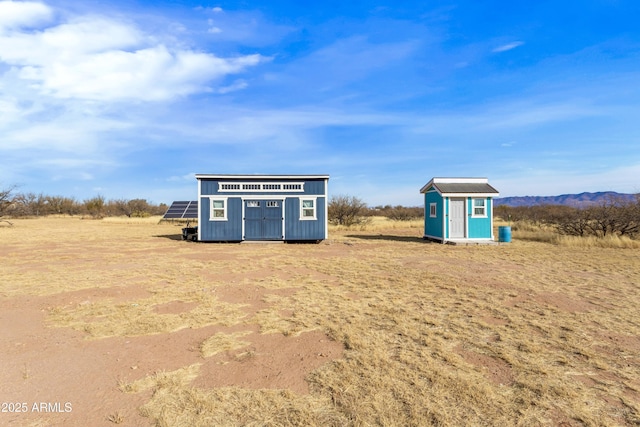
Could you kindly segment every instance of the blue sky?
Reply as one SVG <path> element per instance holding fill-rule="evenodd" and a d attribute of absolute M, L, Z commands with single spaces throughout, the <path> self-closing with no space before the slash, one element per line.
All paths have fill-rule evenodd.
<path fill-rule="evenodd" d="M 68 196 L 82 200 L 100 194 L 107 198 L 145 198 L 156 203 L 196 198 L 195 173 L 330 174 L 330 194 L 356 195 L 371 205 L 390 204 L 421 205 L 419 190 L 432 176 L 486 176 L 503 196 L 552 195 L 590 191 L 640 192 L 640 3 L 634 0 L 532 1 L 339 1 L 308 2 L 273 0 L 232 2 L 55 0 L 46 2 L 0 1 L 0 186 L 19 185 L 18 191 Z"/>

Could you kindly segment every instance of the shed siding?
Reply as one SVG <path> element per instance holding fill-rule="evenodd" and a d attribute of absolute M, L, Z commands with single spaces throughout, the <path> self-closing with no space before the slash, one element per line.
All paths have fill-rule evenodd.
<path fill-rule="evenodd" d="M 325 195 L 325 188 L 324 184 L 325 184 L 324 180 L 306 180 L 304 187 L 304 193 L 296 193 L 297 195 L 301 194 L 308 195 Z"/>
<path fill-rule="evenodd" d="M 316 199 L 316 220 L 300 220 L 300 200 L 297 198 L 288 198 L 285 203 L 286 212 L 285 215 L 285 236 L 286 240 L 321 240 L 325 238 L 326 210 L 325 208 L 326 200 L 323 196 Z"/>
<path fill-rule="evenodd" d="M 430 191 L 425 194 L 425 235 L 429 237 L 443 238 L 443 220 L 444 206 L 442 197 L 435 191 Z M 430 203 L 436 203 L 436 218 L 430 218 Z"/>
<path fill-rule="evenodd" d="M 218 181 L 208 180 L 201 180 L 201 194 L 204 195 L 218 195 Z"/>
<path fill-rule="evenodd" d="M 490 210 L 491 203 L 489 198 L 485 198 L 486 201 L 487 217 L 485 218 L 472 217 L 472 212 L 473 208 L 472 197 L 467 199 L 469 226 L 469 233 L 468 237 L 471 239 L 484 239 L 491 238 L 491 217 L 492 213 Z"/>
<path fill-rule="evenodd" d="M 199 204 L 200 206 L 201 221 L 200 222 L 202 230 L 200 232 L 202 241 L 238 241 L 242 240 L 242 199 L 235 197 L 229 197 L 227 200 L 227 221 L 210 221 L 210 214 L 211 205 L 209 197 L 201 197 Z"/>

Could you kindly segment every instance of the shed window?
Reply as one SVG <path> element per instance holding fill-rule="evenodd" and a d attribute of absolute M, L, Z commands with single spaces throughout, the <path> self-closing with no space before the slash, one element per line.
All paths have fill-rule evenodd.
<path fill-rule="evenodd" d="M 477 217 L 485 217 L 487 216 L 486 205 L 486 199 L 482 198 L 477 198 L 473 199 L 473 212 L 472 216 Z"/>
<path fill-rule="evenodd" d="M 218 191 L 223 192 L 304 192 L 304 182 L 218 182 Z"/>
<path fill-rule="evenodd" d="M 260 207 L 260 201 L 247 201 L 247 207 Z"/>
<path fill-rule="evenodd" d="M 305 220 L 316 220 L 316 199 L 300 199 L 301 207 L 300 219 Z"/>
<path fill-rule="evenodd" d="M 265 190 L 280 190 L 281 188 L 281 184 L 263 184 L 262 189 Z"/>
<path fill-rule="evenodd" d="M 284 191 L 285 190 L 293 190 L 302 191 L 303 189 L 303 184 L 299 183 L 294 183 L 296 184 L 283 184 Z"/>
<path fill-rule="evenodd" d="M 437 203 L 430 203 L 429 208 L 429 214 L 431 218 L 433 218 L 437 217 Z"/>
<path fill-rule="evenodd" d="M 266 207 L 271 208 L 278 208 L 279 206 L 279 201 L 273 200 L 271 201 L 267 201 L 266 203 Z"/>
<path fill-rule="evenodd" d="M 210 219 L 216 221 L 227 220 L 227 211 L 226 207 L 227 207 L 226 199 L 211 199 L 211 206 Z"/>
<path fill-rule="evenodd" d="M 240 188 L 240 184 L 233 184 L 225 183 L 221 183 L 220 185 L 220 189 L 223 190 L 239 190 Z"/>

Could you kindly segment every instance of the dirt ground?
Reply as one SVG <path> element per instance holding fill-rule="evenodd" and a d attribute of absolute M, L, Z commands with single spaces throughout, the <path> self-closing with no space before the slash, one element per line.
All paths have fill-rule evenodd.
<path fill-rule="evenodd" d="M 358 333 L 338 332 L 343 326 L 357 323 L 379 304 L 370 331 L 392 331 L 384 339 L 405 340 L 418 329 L 402 326 L 398 320 L 381 320 L 395 309 L 382 303 L 398 297 L 395 275 L 410 269 L 437 284 L 431 297 L 449 301 L 449 295 L 459 300 L 446 307 L 411 295 L 402 296 L 402 304 L 418 310 L 407 314 L 425 333 L 407 343 L 429 347 L 431 354 L 420 352 L 424 367 L 448 358 L 454 376 L 469 372 L 468 388 L 483 377 L 497 402 L 523 402 L 512 392 L 526 387 L 524 367 L 537 363 L 523 359 L 552 338 L 566 346 L 568 332 L 583 324 L 599 322 L 597 327 L 583 329 L 595 347 L 588 351 L 569 350 L 566 356 L 555 356 L 554 369 L 565 369 L 557 382 L 575 381 L 574 390 L 591 388 L 604 403 L 594 420 L 614 420 L 623 425 L 632 425 L 640 400 L 640 381 L 636 370 L 640 352 L 640 340 L 632 333 L 622 333 L 615 325 L 633 320 L 587 320 L 588 313 L 616 309 L 621 291 L 613 285 L 602 286 L 596 295 L 588 285 L 613 274 L 590 265 L 591 253 L 582 254 L 587 261 L 575 268 L 554 261 L 554 255 L 540 255 L 546 271 L 528 263 L 526 252 L 519 253 L 516 245 L 463 251 L 420 242 L 418 229 L 351 232 L 341 230 L 319 245 L 273 245 L 205 244 L 180 241 L 178 225 L 169 224 L 113 222 L 72 219 L 15 220 L 13 227 L 0 227 L 0 384 L 0 425 L 23 426 L 148 426 L 159 418 L 139 409 L 153 398 L 154 388 L 140 385 L 150 377 L 194 366 L 197 372 L 187 383 L 197 390 L 285 390 L 298 398 L 323 392 L 322 374 L 333 370 L 338 378 L 341 364 L 358 360 L 358 349 L 372 344 L 357 342 Z M 576 414 L 578 404 L 555 407 L 551 395 L 529 425 L 589 425 Z M 526 319 L 528 342 L 511 340 L 508 335 L 519 323 L 514 314 L 519 309 L 536 318 Z M 394 365 L 406 357 L 400 347 L 388 346 L 381 357 Z M 309 293 L 339 295 L 339 299 L 309 304 L 305 296 Z M 617 280 L 633 284 L 639 276 L 636 268 L 621 272 Z M 599 370 L 581 365 L 593 362 L 595 349 L 605 355 Z M 618 265 L 630 265 L 638 251 L 623 251 Z M 568 315 L 571 321 L 545 323 L 549 313 Z M 606 372 L 623 355 L 628 365 L 613 373 Z M 541 283 L 541 287 L 513 285 L 523 278 Z M 566 279 L 570 286 L 585 286 L 581 293 L 560 288 Z M 455 421 L 441 423 L 435 412 L 426 424 L 455 425 Z M 488 294 L 499 296 L 500 309 L 493 309 Z M 461 289 L 474 277 L 472 296 Z M 439 338 L 451 356 L 439 356 Z M 335 393 L 330 399 L 336 409 L 343 405 Z M 467 338 L 462 332 L 472 320 L 474 329 Z M 495 419 L 518 419 L 514 415 L 503 413 Z M 432 313 L 431 318 L 417 317 L 413 313 Z M 539 374 L 544 377 L 558 374 L 553 370 Z M 359 415 L 352 415 L 351 423 L 358 424 Z M 379 418 L 372 424 L 390 424 Z M 366 283 L 374 275 L 380 282 Z M 436 380 L 428 382 L 435 391 Z"/>
<path fill-rule="evenodd" d="M 150 294 L 144 285 L 109 281 L 108 277 L 140 267 L 138 272 L 144 276 L 144 266 L 152 260 L 161 265 L 172 260 L 161 258 L 186 247 L 186 257 L 206 259 L 195 243 L 178 241 L 179 228 L 173 225 L 143 226 L 150 233 L 143 252 L 132 249 L 127 234 L 97 235 L 93 221 L 50 220 L 15 221 L 10 231 L 5 228 L 0 254 L 4 266 L 13 259 L 32 287 L 22 296 L 19 273 L 15 283 L 7 283 L 7 275 L 0 290 L 0 346 L 3 350 L 0 374 L 2 411 L 0 415 L 0 424 L 22 426 L 51 426 L 148 425 L 150 421 L 140 416 L 138 408 L 150 398 L 149 393 L 123 393 L 120 385 L 159 372 L 170 371 L 200 363 L 200 375 L 192 385 L 207 388 L 234 386 L 251 389 L 287 389 L 299 394 L 310 393 L 305 377 L 308 373 L 331 360 L 341 357 L 343 345 L 332 340 L 320 331 L 308 331 L 293 337 L 280 334 L 261 334 L 257 325 L 248 323 L 231 326 L 211 325 L 200 328 L 187 328 L 160 334 L 90 339 L 84 331 L 52 327 L 47 322 L 47 316 L 54 307 L 71 307 L 87 305 L 97 300 L 109 300 L 115 303 L 133 301 Z M 219 300 L 241 305 L 248 318 L 268 305 L 264 301 L 265 295 L 292 292 L 249 285 L 245 286 L 220 286 L 215 289 Z M 198 347 L 205 339 L 220 332 L 231 333 L 244 332 L 242 340 L 246 342 L 240 349 L 221 352 L 212 357 L 203 358 Z M 197 303 L 177 300 L 155 306 L 154 311 L 161 315 L 189 312 Z M 14 245 L 6 237 L 28 233 L 52 233 L 47 236 L 24 238 Z M 81 280 L 84 272 L 91 272 L 98 268 L 105 280 L 90 273 L 86 284 L 63 282 Z M 126 262 L 108 262 L 120 250 L 129 251 Z M 46 286 L 52 270 L 62 284 L 50 289 Z M 70 227 L 89 227 L 79 235 L 73 236 Z M 268 278 L 273 272 L 266 268 L 253 273 Z M 222 280 L 234 280 L 233 275 L 223 273 Z M 58 241 L 59 233 L 72 234 Z M 83 245 L 82 239 L 88 236 L 91 241 Z M 109 230 L 116 233 L 124 229 L 120 227 Z M 180 284 L 180 277 L 168 279 Z M 141 225 L 126 225 L 135 229 Z M 52 266 L 59 260 L 63 265 Z"/>
<path fill-rule="evenodd" d="M 0 302 L 0 345 L 3 349 L 0 399 L 5 406 L 0 419 L 3 425 L 68 426 L 109 425 L 109 417 L 119 414 L 127 425 L 149 425 L 149 421 L 140 416 L 137 408 L 150 398 L 149 393 L 125 394 L 118 388 L 121 381 L 131 381 L 159 371 L 170 371 L 197 363 L 202 364 L 195 386 L 209 388 L 232 386 L 247 388 L 287 389 L 300 394 L 308 393 L 306 375 L 327 361 L 341 356 L 342 346 L 316 330 L 294 337 L 286 337 L 281 334 L 262 335 L 251 325 L 227 328 L 216 326 L 182 330 L 171 333 L 136 337 L 111 337 L 98 340 L 88 340 L 85 333 L 63 328 L 46 327 L 45 313 L 53 306 L 81 304 L 97 297 L 127 299 L 129 293 L 139 292 L 129 288 L 103 290 L 93 289 L 46 297 L 23 297 L 4 299 Z M 199 343 L 219 331 L 233 332 L 246 331 L 247 346 L 238 351 L 225 352 L 216 357 L 204 359 L 197 350 Z M 259 301 L 260 291 L 246 287 L 246 292 L 238 291 L 228 297 L 233 301 Z M 179 302 L 160 310 L 174 312 L 189 309 Z M 9 404 L 20 405 L 20 409 L 10 409 Z M 249 305 L 247 311 L 255 309 L 256 305 Z"/>

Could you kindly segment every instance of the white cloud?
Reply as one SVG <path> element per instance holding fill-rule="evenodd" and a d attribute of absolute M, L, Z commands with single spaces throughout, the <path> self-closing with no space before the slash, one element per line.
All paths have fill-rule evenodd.
<path fill-rule="evenodd" d="M 78 57 L 71 61 L 49 64 L 39 67 L 26 66 L 22 70 L 21 77 L 41 82 L 42 92 L 61 98 L 75 98 L 99 100 L 130 99 L 153 101 L 163 100 L 207 90 L 207 83 L 211 80 L 242 71 L 246 67 L 258 64 L 262 58 L 259 54 L 229 59 L 218 58 L 214 55 L 197 53 L 189 51 L 171 52 L 163 45 L 132 52 L 113 50 L 92 55 Z"/>
<path fill-rule="evenodd" d="M 516 48 L 523 45 L 525 43 L 521 41 L 513 41 L 515 42 L 508 43 L 497 47 L 492 50 L 492 52 L 496 53 L 505 52 Z"/>
<path fill-rule="evenodd" d="M 135 29 L 119 23 L 101 19 L 89 19 L 69 24 L 64 24 L 48 28 L 40 32 L 10 32 L 0 37 L 0 60 L 9 64 L 22 68 L 43 70 L 43 73 L 54 67 L 67 67 L 88 58 L 95 54 L 100 54 L 106 52 L 130 49 L 143 42 L 143 36 Z"/>
<path fill-rule="evenodd" d="M 0 1 L 0 33 L 4 30 L 15 28 L 30 27 L 38 25 L 47 22 L 51 19 L 53 14 L 51 9 L 45 4 L 38 2 L 28 2 Z"/>
<path fill-rule="evenodd" d="M 12 122 L 16 121 L 21 115 L 21 109 L 17 106 L 15 101 L 6 99 L 0 99 L 0 129 Z"/>
<path fill-rule="evenodd" d="M 64 153 L 67 157 L 71 152 L 75 156 L 85 156 L 92 152 L 98 159 L 102 158 L 101 149 L 113 145 L 111 135 L 127 131 L 132 125 L 124 121 L 113 118 L 96 116 L 89 111 L 87 106 L 79 106 L 77 110 L 61 110 L 53 105 L 45 104 L 33 106 L 21 113 L 14 115 L 12 120 L 5 122 L 0 118 L 0 131 L 3 136 L 0 140 L 0 152 L 4 155 L 22 153 L 29 158 L 40 158 L 47 159 L 51 158 L 51 153 Z M 54 111 L 49 116 L 48 108 Z"/>
<path fill-rule="evenodd" d="M 29 87 L 44 95 L 67 99 L 71 98 L 106 101 L 129 100 L 154 101 L 166 100 L 195 93 L 212 91 L 209 85 L 231 74 L 236 74 L 265 60 L 259 54 L 222 58 L 210 53 L 199 52 L 160 43 L 132 25 L 101 17 L 80 17 L 72 21 L 48 27 L 40 31 L 23 31 L 16 29 L 0 33 L 0 61 L 12 66 L 15 75 Z M 9 23 L 35 21 L 36 17 L 22 21 L 6 19 Z"/>
<path fill-rule="evenodd" d="M 223 87 L 219 88 L 217 92 L 223 94 L 236 91 L 241 90 L 247 87 L 248 85 L 246 81 L 242 80 L 237 80 L 230 85 Z"/>
<path fill-rule="evenodd" d="M 219 143 L 224 144 L 263 144 L 264 140 L 277 141 L 280 146 L 290 148 L 302 145 L 304 140 L 303 133 L 329 126 L 386 126 L 412 123 L 412 119 L 403 115 L 350 112 L 340 110 L 320 109 L 313 107 L 301 107 L 296 109 L 219 109 L 211 111 L 190 112 L 169 123 L 152 123 L 156 129 L 160 128 L 164 133 L 177 134 L 184 138 L 203 144 Z"/>

